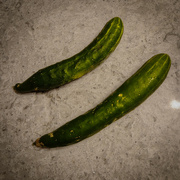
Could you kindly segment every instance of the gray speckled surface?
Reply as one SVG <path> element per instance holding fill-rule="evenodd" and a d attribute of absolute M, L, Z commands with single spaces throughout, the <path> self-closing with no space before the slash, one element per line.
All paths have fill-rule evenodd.
<path fill-rule="evenodd" d="M 12 0 L 0 0 L 0 121 L 0 132 L 1 136 L 0 143 L 0 179 L 7 180 L 43 180 L 128 180 L 180 180 L 180 108 L 178 104 L 180 100 L 180 0 L 165 0 L 151 1 L 135 0 L 129 1 L 121 0 L 117 1 L 99 0 L 75 0 L 71 1 L 56 0 L 52 1 L 42 0 Z M 167 78 L 157 91 L 136 109 L 92 137 L 71 146 L 49 150 L 36 148 L 31 145 L 34 140 L 40 136 L 55 129 L 66 122 L 85 112 L 99 103 L 127 79 L 147 60 L 152 56 L 163 52 L 169 54 L 172 60 L 172 65 Z M 34 93 L 21 95 L 14 92 L 11 86 L 23 81 L 39 69 L 69 57 L 80 51 L 94 39 L 106 22 L 114 16 L 119 16 L 123 21 L 125 30 L 121 41 L 116 49 L 106 61 L 93 71 L 82 78 L 60 88 L 43 94 Z"/>

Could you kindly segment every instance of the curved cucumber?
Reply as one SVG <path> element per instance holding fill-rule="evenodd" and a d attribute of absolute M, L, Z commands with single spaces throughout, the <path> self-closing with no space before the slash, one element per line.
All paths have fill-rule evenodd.
<path fill-rule="evenodd" d="M 81 77 L 87 73 L 94 69 L 106 58 L 110 55 L 110 53 L 114 51 L 121 39 L 123 32 L 123 23 L 119 17 L 115 17 L 106 23 L 106 24 L 102 30 L 99 34 L 87 47 L 77 54 L 72 57 L 40 70 L 34 74 L 29 78 L 21 84 L 19 83 L 14 86 L 14 91 L 21 93 L 31 92 L 46 91 L 56 88 L 72 81 Z"/>
<path fill-rule="evenodd" d="M 56 130 L 43 136 L 35 141 L 34 144 L 39 147 L 46 147 L 50 148 L 54 147 L 63 146 L 76 143 L 96 133 L 121 117 L 127 113 L 132 110 L 140 104 L 147 98 L 159 87 L 166 77 L 170 68 L 171 64 L 170 57 L 166 54 L 159 54 L 154 56 L 149 60 L 132 76 L 126 81 L 113 93 L 101 103 L 94 108 L 82 115 L 67 123 Z"/>

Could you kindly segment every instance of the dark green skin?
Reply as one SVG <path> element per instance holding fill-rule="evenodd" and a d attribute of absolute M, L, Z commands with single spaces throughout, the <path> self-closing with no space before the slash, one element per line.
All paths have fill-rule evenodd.
<path fill-rule="evenodd" d="M 33 75 L 21 84 L 19 83 L 14 86 L 14 90 L 19 93 L 36 92 L 42 92 L 50 90 L 61 86 L 81 77 L 94 69 L 108 57 L 110 53 L 114 51 L 121 39 L 123 32 L 123 25 L 122 21 L 119 17 L 115 17 L 106 23 L 104 27 L 97 37 L 84 49 L 79 53 L 72 57 L 40 70 Z"/>
<path fill-rule="evenodd" d="M 106 99 L 100 104 L 95 107 L 84 114 L 67 123 L 56 130 L 50 133 L 43 136 L 35 141 L 34 144 L 39 147 L 46 147 L 50 148 L 64 146 L 76 143 L 96 133 L 101 130 L 127 113 L 132 110 L 140 104 L 152 94 L 161 84 L 165 79 L 171 66 L 171 62 L 170 57 L 166 54 L 159 54 L 154 56 L 149 60 L 132 76 L 126 81 L 113 93 Z"/>

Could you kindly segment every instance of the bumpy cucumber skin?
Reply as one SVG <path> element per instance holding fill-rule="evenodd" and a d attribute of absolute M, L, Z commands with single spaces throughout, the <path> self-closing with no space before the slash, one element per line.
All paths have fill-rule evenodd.
<path fill-rule="evenodd" d="M 40 91 L 44 92 L 61 86 L 81 77 L 94 69 L 110 55 L 110 53 L 114 51 L 121 39 L 123 32 L 123 25 L 122 21 L 119 17 L 115 17 L 106 23 L 106 24 L 102 30 L 99 34 L 87 47 L 77 54 L 72 57 L 40 70 L 34 74 L 29 78 L 21 84 L 19 83 L 14 86 L 14 90 L 19 93 L 36 92 Z"/>
<path fill-rule="evenodd" d="M 150 59 L 133 75 L 126 81 L 113 93 L 106 99 L 101 103 L 94 108 L 82 115 L 67 123 L 56 130 L 43 136 L 35 141 L 34 144 L 38 147 L 46 147 L 50 148 L 64 146 L 76 143 L 96 133 L 101 130 L 127 113 L 132 110 L 140 104 L 152 94 L 161 84 L 165 79 L 171 66 L 171 62 L 170 57 L 166 54 L 159 54 L 154 56 Z"/>

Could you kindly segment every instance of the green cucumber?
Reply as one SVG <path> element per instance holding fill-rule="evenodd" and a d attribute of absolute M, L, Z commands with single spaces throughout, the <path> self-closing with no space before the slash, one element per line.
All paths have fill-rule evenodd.
<path fill-rule="evenodd" d="M 50 148 L 64 146 L 76 143 L 96 133 L 101 130 L 127 113 L 132 110 L 140 104 L 152 94 L 161 84 L 165 79 L 171 66 L 171 62 L 170 57 L 166 54 L 159 54 L 154 56 L 150 59 L 132 76 L 126 81 L 114 92 L 107 98 L 101 103 L 94 108 L 82 115 L 65 124 L 56 130 L 41 137 L 36 140 L 33 144 L 39 147 L 45 147 Z"/>
<path fill-rule="evenodd" d="M 25 81 L 23 83 L 19 83 L 14 86 L 14 90 L 19 93 L 36 92 L 42 92 L 50 90 L 61 86 L 81 77 L 94 69 L 105 59 L 110 55 L 110 53 L 114 51 L 121 39 L 123 32 L 123 25 L 122 21 L 119 17 L 115 17 L 109 21 L 108 21 L 102 30 L 99 34 L 87 47 L 77 54 L 69 58 L 57 63 L 47 67 L 38 71 Z"/>

